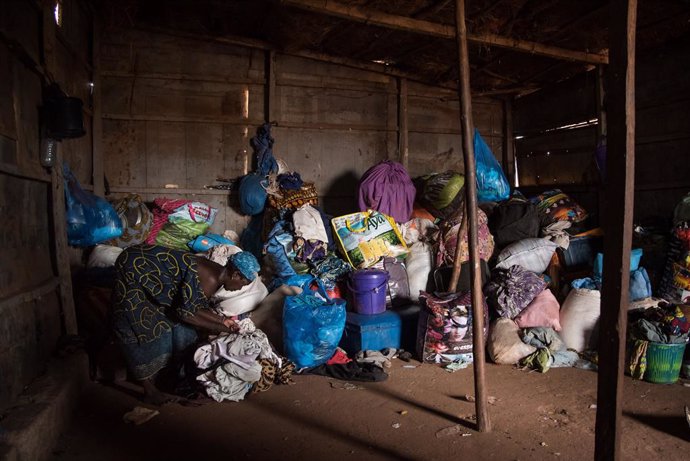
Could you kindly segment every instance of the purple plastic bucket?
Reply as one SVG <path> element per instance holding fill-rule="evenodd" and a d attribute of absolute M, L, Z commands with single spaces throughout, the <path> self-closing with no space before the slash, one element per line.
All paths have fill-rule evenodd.
<path fill-rule="evenodd" d="M 351 296 L 354 311 L 360 314 L 369 315 L 384 313 L 386 309 L 386 302 L 387 284 L 389 277 L 388 271 L 377 269 L 362 269 L 353 272 L 348 282 L 348 286 Z"/>

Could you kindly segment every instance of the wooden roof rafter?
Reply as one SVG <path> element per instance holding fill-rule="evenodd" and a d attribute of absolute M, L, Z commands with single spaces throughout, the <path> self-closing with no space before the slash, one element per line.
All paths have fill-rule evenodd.
<path fill-rule="evenodd" d="M 455 30 L 452 26 L 401 16 L 386 13 L 347 5 L 331 0 L 280 0 L 282 4 L 304 10 L 327 15 L 371 25 L 455 40 Z M 487 33 L 480 34 L 468 34 L 467 41 L 483 45 L 499 47 L 521 52 L 546 56 L 551 58 L 595 64 L 608 64 L 608 58 L 606 54 L 578 51 Z"/>

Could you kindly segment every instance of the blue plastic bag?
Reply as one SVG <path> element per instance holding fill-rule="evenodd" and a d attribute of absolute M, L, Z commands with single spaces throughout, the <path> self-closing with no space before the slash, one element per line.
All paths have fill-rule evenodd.
<path fill-rule="evenodd" d="M 267 197 L 267 193 L 264 186 L 267 182 L 264 176 L 262 176 L 257 173 L 252 173 L 243 177 L 240 183 L 239 190 L 239 196 L 240 206 L 243 213 L 252 216 L 261 213 L 264 209 Z"/>
<path fill-rule="evenodd" d="M 510 195 L 510 186 L 506 177 L 500 165 L 485 142 L 480 135 L 479 131 L 475 127 L 474 138 L 474 146 L 476 165 L 477 195 L 479 202 L 497 202 L 508 199 Z"/>
<path fill-rule="evenodd" d="M 279 278 L 285 278 L 296 275 L 297 273 L 290 263 L 288 249 L 292 247 L 293 237 L 290 229 L 291 224 L 284 220 L 277 222 L 269 234 L 266 242 L 264 246 L 264 252 L 272 262 L 275 276 Z"/>
<path fill-rule="evenodd" d="M 187 243 L 191 250 L 198 252 L 204 252 L 218 245 L 235 245 L 235 243 L 228 239 L 220 235 L 212 233 L 207 234 L 199 236 Z"/>
<path fill-rule="evenodd" d="M 82 189 L 78 181 L 65 162 L 63 168 L 65 191 L 67 234 L 69 245 L 79 247 L 91 246 L 121 236 L 123 232 L 122 221 L 112 205 L 104 199 Z"/>
<path fill-rule="evenodd" d="M 596 280 L 601 281 L 603 272 L 603 253 L 597 253 L 593 265 L 593 278 Z M 639 267 L 641 259 L 643 255 L 643 250 L 638 248 L 639 249 L 632 249 L 630 255 L 630 272 L 636 271 Z"/>
<path fill-rule="evenodd" d="M 636 270 L 630 272 L 629 292 L 629 300 L 634 301 L 650 297 L 652 296 L 652 289 L 649 277 L 644 267 L 641 267 Z"/>
<path fill-rule="evenodd" d="M 287 357 L 300 368 L 319 366 L 329 360 L 334 353 L 341 339 L 345 327 L 346 315 L 346 302 L 341 299 L 330 299 L 323 285 L 318 279 L 313 279 L 318 285 L 318 292 L 307 290 L 298 295 L 289 296 L 285 299 L 283 311 L 283 328 L 284 346 Z"/>

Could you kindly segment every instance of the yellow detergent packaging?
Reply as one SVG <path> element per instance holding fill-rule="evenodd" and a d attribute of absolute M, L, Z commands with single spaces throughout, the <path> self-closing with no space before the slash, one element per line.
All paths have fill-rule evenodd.
<path fill-rule="evenodd" d="M 369 267 L 374 264 L 383 256 L 397 257 L 406 254 L 408 250 L 396 224 L 392 218 L 376 211 L 369 210 L 338 217 L 332 219 L 331 223 L 337 237 L 341 251 L 351 265 L 359 269 Z"/>

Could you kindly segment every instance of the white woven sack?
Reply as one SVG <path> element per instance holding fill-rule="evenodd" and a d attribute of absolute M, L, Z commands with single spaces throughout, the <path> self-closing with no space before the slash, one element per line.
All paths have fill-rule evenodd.
<path fill-rule="evenodd" d="M 561 329 L 560 334 L 566 346 L 579 352 L 596 346 L 597 335 L 595 333 L 600 315 L 600 292 L 596 290 L 580 289 L 572 289 L 561 307 L 560 316 Z"/>
<path fill-rule="evenodd" d="M 406 257 L 405 263 L 407 268 L 410 296 L 411 300 L 417 302 L 419 298 L 420 291 L 425 291 L 427 288 L 428 279 L 432 270 L 432 254 L 430 244 L 423 242 L 416 242 L 410 247 L 410 251 Z"/>
<path fill-rule="evenodd" d="M 496 268 L 507 269 L 514 265 L 519 265 L 526 269 L 538 274 L 543 273 L 547 268 L 558 244 L 545 238 L 531 238 L 521 240 L 510 245 L 502 250 L 497 259 Z"/>
<path fill-rule="evenodd" d="M 515 364 L 525 357 L 536 351 L 535 347 L 524 343 L 518 334 L 519 328 L 513 320 L 506 318 L 499 318 L 491 324 L 487 348 L 491 358 L 496 364 Z"/>

